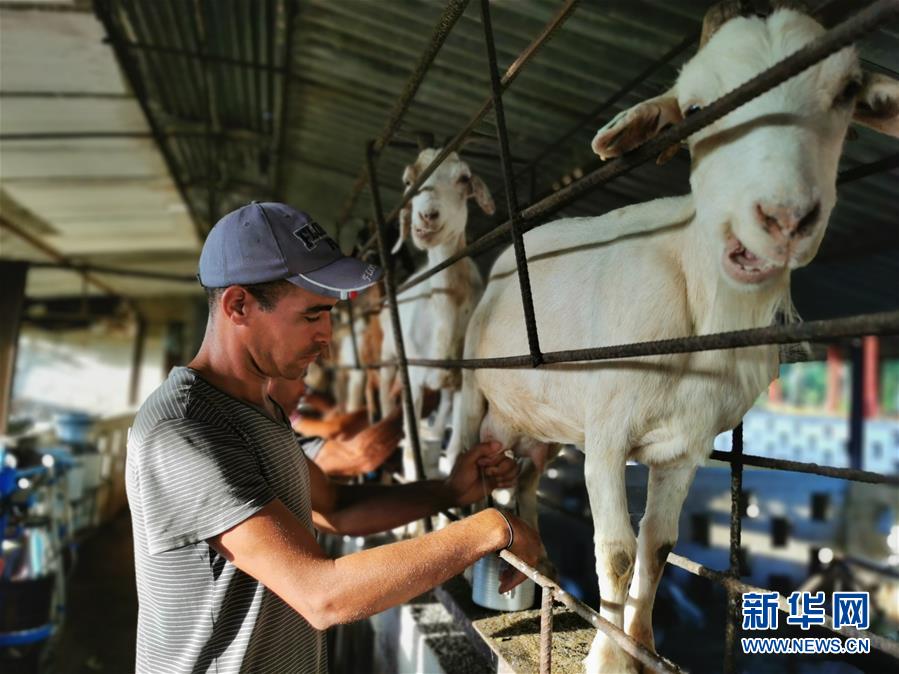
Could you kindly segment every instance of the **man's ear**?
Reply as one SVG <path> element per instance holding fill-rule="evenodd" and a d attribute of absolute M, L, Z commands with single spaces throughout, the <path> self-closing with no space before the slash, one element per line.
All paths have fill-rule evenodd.
<path fill-rule="evenodd" d="M 880 73 L 866 73 L 863 87 L 857 98 L 854 114 L 853 121 L 895 138 L 899 138 L 899 81 Z"/>
<path fill-rule="evenodd" d="M 672 89 L 664 94 L 641 103 L 620 113 L 603 127 L 599 129 L 591 144 L 592 149 L 601 159 L 605 160 L 619 156 L 641 145 L 655 136 L 662 130 L 668 126 L 682 121 L 683 117 Z M 677 146 L 673 146 L 660 155 L 658 163 L 663 163 L 672 157 L 677 151 Z"/>
<path fill-rule="evenodd" d="M 233 323 L 237 325 L 246 325 L 248 312 L 248 303 L 253 300 L 247 291 L 242 287 L 238 285 L 231 285 L 222 294 L 220 300 L 219 308 L 223 314 Z"/>

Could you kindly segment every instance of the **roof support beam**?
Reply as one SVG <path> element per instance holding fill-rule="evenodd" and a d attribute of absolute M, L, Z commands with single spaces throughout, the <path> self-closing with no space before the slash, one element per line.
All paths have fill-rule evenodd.
<path fill-rule="evenodd" d="M 39 251 L 59 264 L 70 267 L 76 266 L 72 261 L 57 250 L 34 235 L 23 229 L 0 213 L 0 228 L 5 229 L 22 239 Z M 115 290 L 104 282 L 88 272 L 78 271 L 87 283 L 110 295 L 120 296 Z"/>

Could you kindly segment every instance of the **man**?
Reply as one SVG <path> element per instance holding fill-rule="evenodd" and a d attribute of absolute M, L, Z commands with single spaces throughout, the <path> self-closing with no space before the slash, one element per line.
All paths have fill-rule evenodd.
<path fill-rule="evenodd" d="M 139 608 L 136 669 L 141 672 L 326 671 L 323 631 L 332 625 L 359 619 L 407 601 L 458 573 L 484 555 L 506 547 L 530 563 L 536 562 L 542 550 L 538 535 L 517 519 L 490 508 L 431 534 L 331 560 L 316 543 L 312 507 L 320 529 L 362 535 L 395 527 L 449 506 L 471 503 L 484 497 L 485 490 L 512 482 L 514 469 L 495 444 L 478 444 L 465 454 L 448 480 L 336 493 L 311 480 L 307 461 L 279 407 L 267 394 L 269 379 L 297 380 L 330 340 L 330 310 L 337 301 L 375 282 L 381 270 L 342 255 L 336 245 L 309 216 L 278 203 L 253 203 L 225 216 L 211 231 L 200 254 L 199 277 L 210 299 L 210 317 L 200 351 L 187 368 L 177 368 L 140 408 L 129 438 L 127 486 L 133 521 Z M 502 580 L 500 590 L 508 590 L 524 578 L 510 571 Z"/>

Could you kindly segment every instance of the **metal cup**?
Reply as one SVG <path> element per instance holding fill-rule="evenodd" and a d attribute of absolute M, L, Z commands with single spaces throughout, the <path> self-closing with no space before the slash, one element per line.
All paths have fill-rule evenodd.
<path fill-rule="evenodd" d="M 535 584 L 531 579 L 527 579 L 522 583 L 503 595 L 498 592 L 500 573 L 507 564 L 498 555 L 492 554 L 479 559 L 473 566 L 472 583 L 472 598 L 473 602 L 483 607 L 503 611 L 518 611 L 528 609 L 533 605 L 535 591 Z"/>

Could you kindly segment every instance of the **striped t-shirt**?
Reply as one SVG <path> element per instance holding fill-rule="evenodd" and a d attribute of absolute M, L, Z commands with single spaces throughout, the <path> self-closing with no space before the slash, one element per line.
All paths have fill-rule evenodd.
<path fill-rule="evenodd" d="M 271 591 L 217 554 L 205 541 L 239 524 L 276 497 L 312 532 L 309 474 L 306 460 L 289 425 L 277 423 L 257 409 L 220 392 L 189 368 L 176 368 L 140 408 L 129 437 L 127 461 L 127 491 L 132 515 L 139 608 L 136 668 L 138 672 L 327 672 L 324 636 Z"/>

